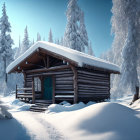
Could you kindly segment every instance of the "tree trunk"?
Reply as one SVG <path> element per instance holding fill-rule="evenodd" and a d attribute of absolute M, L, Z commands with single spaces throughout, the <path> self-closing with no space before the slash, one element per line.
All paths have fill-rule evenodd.
<path fill-rule="evenodd" d="M 139 100 L 139 87 L 136 86 L 136 92 L 133 97 L 132 103 L 136 101 L 138 98 Z"/>

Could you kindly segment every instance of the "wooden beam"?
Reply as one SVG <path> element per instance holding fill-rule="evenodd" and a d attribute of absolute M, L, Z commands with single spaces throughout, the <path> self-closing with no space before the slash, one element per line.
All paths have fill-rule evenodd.
<path fill-rule="evenodd" d="M 38 69 L 31 70 L 27 70 L 26 73 L 31 73 L 44 72 L 52 71 L 64 69 L 70 68 L 70 66 L 68 65 L 64 65 L 60 66 L 52 67 L 48 68 Z"/>
<path fill-rule="evenodd" d="M 109 90 L 108 88 L 109 96 L 109 100 L 110 98 L 110 94 L 111 84 L 111 80 L 110 82 L 111 78 L 111 75 L 109 75 Z"/>
<path fill-rule="evenodd" d="M 17 84 L 16 86 L 16 100 L 17 98 Z"/>
<path fill-rule="evenodd" d="M 42 48 L 39 49 L 40 53 L 41 53 L 49 55 L 62 60 L 66 61 L 75 66 L 78 66 L 77 62 L 74 61 L 68 58 L 63 56 L 50 51 L 46 50 Z"/>
<path fill-rule="evenodd" d="M 32 88 L 17 88 L 17 91 L 23 91 L 28 90 L 32 90 Z"/>
<path fill-rule="evenodd" d="M 53 99 L 52 97 L 53 101 L 53 105 L 55 102 L 55 76 L 52 77 L 53 83 Z"/>
<path fill-rule="evenodd" d="M 44 66 L 36 64 L 29 62 L 27 62 L 29 63 L 25 65 L 31 65 L 39 67 L 44 68 Z"/>
<path fill-rule="evenodd" d="M 24 80 L 24 89 L 26 86 L 26 74 L 27 73 L 23 72 Z"/>
<path fill-rule="evenodd" d="M 41 76 L 40 80 L 41 78 L 41 91 L 42 95 L 41 93 L 42 96 L 41 96 L 43 100 L 44 88 L 44 84 L 43 86 L 44 82 L 43 83 L 44 80 L 42 76 Z"/>
<path fill-rule="evenodd" d="M 70 65 L 72 70 L 74 74 L 73 79 L 74 93 L 74 103 L 77 103 L 78 101 L 78 83 L 77 80 L 78 82 L 77 77 L 77 69 L 74 67 L 76 66 Z"/>
<path fill-rule="evenodd" d="M 35 103 L 35 90 L 34 87 L 35 89 L 34 84 L 34 77 L 32 77 L 32 103 Z"/>
<path fill-rule="evenodd" d="M 47 68 L 47 65 L 46 60 L 43 56 L 43 60 L 45 68 Z"/>
<path fill-rule="evenodd" d="M 47 54 L 47 68 L 51 67 L 50 66 L 49 56 Z"/>

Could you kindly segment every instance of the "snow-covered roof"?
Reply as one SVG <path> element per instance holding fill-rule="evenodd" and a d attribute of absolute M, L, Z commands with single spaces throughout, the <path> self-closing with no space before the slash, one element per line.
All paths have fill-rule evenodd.
<path fill-rule="evenodd" d="M 79 67 L 86 65 L 94 66 L 98 68 L 102 68 L 108 70 L 116 72 L 120 72 L 120 68 L 116 65 L 112 63 L 106 61 L 99 58 L 94 57 L 89 55 L 72 49 L 62 46 L 52 43 L 51 43 L 44 41 L 39 41 L 32 46 L 23 54 L 15 60 L 7 67 L 6 72 L 9 73 L 16 67 L 21 63 L 29 56 L 34 53 L 37 49 L 41 48 L 46 50 L 47 51 L 54 53 L 69 59 L 77 63 Z"/>

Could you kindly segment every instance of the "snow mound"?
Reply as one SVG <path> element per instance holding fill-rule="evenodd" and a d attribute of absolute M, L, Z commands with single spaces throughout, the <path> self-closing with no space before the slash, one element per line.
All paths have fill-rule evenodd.
<path fill-rule="evenodd" d="M 140 99 L 136 100 L 131 106 L 131 108 L 136 109 L 134 110 L 140 111 Z"/>
<path fill-rule="evenodd" d="M 1 98 L 1 100 L 2 100 L 4 104 L 8 104 L 10 109 L 16 111 L 28 111 L 30 108 L 31 104 L 25 103 L 17 99 L 15 99 L 15 94 L 11 95 L 10 95 L 6 97 Z"/>
<path fill-rule="evenodd" d="M 0 106 L 0 119 L 12 119 L 12 114 L 8 112 L 5 106 Z"/>
<path fill-rule="evenodd" d="M 75 139 L 74 138 L 82 140 L 89 140 L 93 139 L 98 140 L 132 140 L 132 139 L 136 140 L 140 140 L 139 129 L 140 131 L 140 122 L 139 118 L 136 117 L 136 113 L 137 112 L 132 109 L 122 105 L 115 103 L 96 103 L 98 104 L 91 105 L 82 109 L 76 111 L 64 113 L 64 112 L 56 114 L 52 115 L 50 115 L 49 121 L 52 123 L 71 139 Z"/>
<path fill-rule="evenodd" d="M 92 104 L 95 104 L 95 102 L 90 102 L 86 104 L 82 103 L 84 102 L 79 102 L 81 103 L 71 105 L 71 104 L 65 101 L 64 101 L 59 104 L 53 104 L 49 106 L 46 112 L 47 113 L 53 112 L 57 113 L 61 112 L 72 111 L 81 109 Z"/>

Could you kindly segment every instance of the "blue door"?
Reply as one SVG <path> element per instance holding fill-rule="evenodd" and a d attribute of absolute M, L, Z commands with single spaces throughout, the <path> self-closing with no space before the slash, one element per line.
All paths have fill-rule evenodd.
<path fill-rule="evenodd" d="M 47 100 L 52 100 L 52 88 L 53 90 L 52 83 L 52 77 L 46 77 L 44 80 L 44 99 Z"/>

